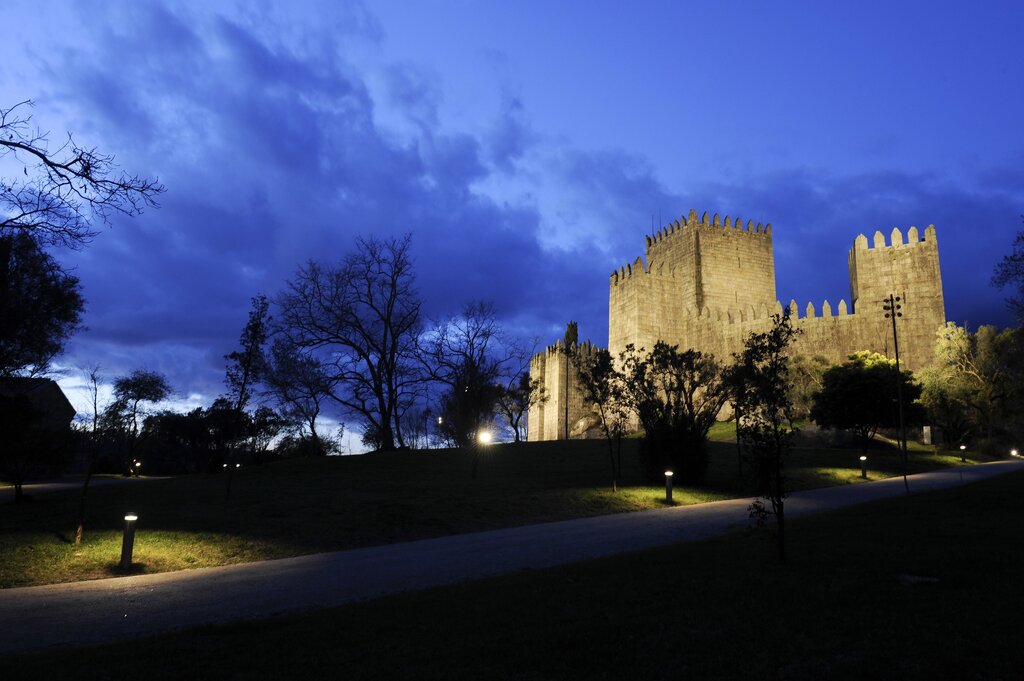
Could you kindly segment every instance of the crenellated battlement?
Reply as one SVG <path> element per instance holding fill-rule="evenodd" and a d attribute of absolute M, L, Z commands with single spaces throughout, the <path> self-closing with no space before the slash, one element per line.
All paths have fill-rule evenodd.
<path fill-rule="evenodd" d="M 727 214 L 723 220 L 717 212 L 711 218 L 706 210 L 699 219 L 696 210 L 691 209 L 688 216 L 684 215 L 660 229 L 652 235 L 646 236 L 646 245 L 648 249 L 682 232 L 687 228 L 725 229 L 751 236 L 770 236 L 772 227 L 770 223 L 763 225 L 750 219 L 745 226 L 741 217 L 734 219 Z"/>
<path fill-rule="evenodd" d="M 564 356 L 564 344 L 562 340 L 556 340 L 556 342 L 546 346 L 545 353 L 547 357 L 556 356 Z M 587 340 L 577 344 L 575 352 L 580 354 L 589 355 L 599 348 L 589 340 Z M 539 355 L 533 357 L 536 359 Z"/>
<path fill-rule="evenodd" d="M 869 241 L 867 236 L 860 234 L 856 237 L 852 251 L 879 250 L 889 248 L 914 247 L 924 244 L 937 244 L 935 225 L 929 225 L 924 231 L 924 237 L 919 237 L 919 232 L 917 226 L 912 226 L 908 229 L 906 242 L 901 230 L 897 227 L 893 228 L 889 236 L 889 241 L 887 245 L 885 235 L 879 230 L 874 233 L 871 246 L 869 248 Z"/>

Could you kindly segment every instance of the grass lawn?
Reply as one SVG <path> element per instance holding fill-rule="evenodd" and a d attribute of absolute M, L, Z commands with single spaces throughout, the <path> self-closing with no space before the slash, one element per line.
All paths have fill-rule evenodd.
<path fill-rule="evenodd" d="M 1024 668 L 1024 649 L 1019 645 L 1024 556 L 1020 499 L 1024 489 L 1024 474 L 1016 473 L 962 488 L 889 500 L 792 521 L 789 526 L 791 564 L 779 565 L 771 541 L 743 534 L 387 598 L 309 614 L 192 631 L 95 648 L 0 660 L 4 678 L 147 679 L 267 679 L 292 678 L 397 679 L 742 679 L 831 680 L 858 679 L 1019 679 Z"/>
<path fill-rule="evenodd" d="M 223 475 L 201 475 L 90 489 L 85 541 L 80 547 L 71 543 L 79 499 L 76 491 L 39 496 L 30 503 L 0 505 L 0 588 L 108 577 L 116 574 L 123 517 L 129 511 L 139 514 L 134 569 L 146 573 L 219 565 L 373 545 L 539 522 L 656 508 L 664 504 L 664 487 L 643 484 L 634 439 L 624 442 L 624 489 L 611 492 L 607 448 L 603 441 L 534 443 L 525 446 L 499 445 L 486 448 L 476 480 L 471 479 L 471 455 L 456 449 L 289 461 L 241 469 L 235 479 L 231 500 L 226 500 Z M 858 453 L 847 450 L 795 449 L 790 457 L 790 482 L 793 489 L 860 482 Z M 699 488 L 674 487 L 675 503 L 692 503 L 751 495 L 750 480 L 738 478 L 735 447 L 727 442 L 711 442 L 712 461 L 706 484 Z M 898 468 L 895 452 L 872 452 L 870 479 L 894 475 Z M 960 464 L 958 455 L 914 454 L 913 470 Z"/>

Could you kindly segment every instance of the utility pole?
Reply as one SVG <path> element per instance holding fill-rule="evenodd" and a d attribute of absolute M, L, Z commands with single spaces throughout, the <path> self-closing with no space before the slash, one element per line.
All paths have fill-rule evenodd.
<path fill-rule="evenodd" d="M 905 418 L 902 397 L 902 377 L 900 369 L 900 360 L 896 319 L 903 316 L 901 310 L 901 297 L 891 293 L 882 301 L 886 319 L 891 319 L 893 336 L 896 367 L 896 380 L 899 427 L 899 442 L 905 487 L 907 494 L 910 495 L 909 484 L 907 479 L 908 459 L 908 453 L 906 443 Z"/>

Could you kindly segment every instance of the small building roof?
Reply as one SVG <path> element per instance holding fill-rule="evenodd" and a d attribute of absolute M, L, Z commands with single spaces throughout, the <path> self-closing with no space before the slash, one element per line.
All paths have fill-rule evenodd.
<path fill-rule="evenodd" d="M 77 413 L 60 386 L 53 379 L 36 377 L 0 377 L 0 396 L 13 397 L 24 395 L 37 408 L 41 410 L 55 420 L 59 420 L 63 424 L 69 424 Z"/>

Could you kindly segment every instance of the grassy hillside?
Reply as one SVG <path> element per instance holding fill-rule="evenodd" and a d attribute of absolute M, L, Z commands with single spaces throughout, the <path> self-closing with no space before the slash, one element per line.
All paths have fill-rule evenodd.
<path fill-rule="evenodd" d="M 646 484 L 642 478 L 634 439 L 624 442 L 624 488 L 611 492 L 608 454 L 604 441 L 584 441 L 497 445 L 484 449 L 476 480 L 471 479 L 472 456 L 461 450 L 437 450 L 286 461 L 239 470 L 230 500 L 226 499 L 223 475 L 202 475 L 90 489 L 86 542 L 77 547 L 71 544 L 78 503 L 77 492 L 37 496 L 30 504 L 0 506 L 0 588 L 113 576 L 119 554 L 122 519 L 127 511 L 139 514 L 134 569 L 143 572 L 176 570 L 343 549 L 540 522 L 656 508 L 665 503 L 662 483 Z M 789 476 L 792 489 L 860 482 L 859 453 L 846 450 L 795 449 L 790 458 Z M 711 466 L 706 484 L 698 488 L 675 487 L 674 502 L 684 504 L 751 495 L 750 479 L 739 477 L 735 447 L 727 442 L 713 442 Z M 895 452 L 872 454 L 870 479 L 897 473 Z M 913 470 L 960 464 L 958 456 L 915 454 Z"/>

